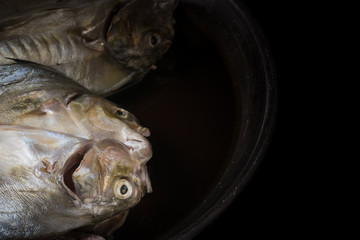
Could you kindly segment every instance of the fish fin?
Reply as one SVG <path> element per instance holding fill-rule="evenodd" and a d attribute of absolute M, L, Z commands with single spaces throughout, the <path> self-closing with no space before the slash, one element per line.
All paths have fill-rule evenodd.
<path fill-rule="evenodd" d="M 104 51 L 105 47 L 104 49 L 104 40 L 100 39 L 101 40 L 88 41 L 84 38 L 82 40 L 83 45 L 89 48 L 90 49 L 101 52 Z"/>
<path fill-rule="evenodd" d="M 104 49 L 105 40 L 101 36 L 101 30 L 100 32 L 101 27 L 103 24 L 103 22 L 99 22 L 96 26 L 89 27 L 82 30 L 80 35 L 82 38 L 82 43 L 87 47 L 96 51 L 103 51 Z"/>
<path fill-rule="evenodd" d="M 20 59 L 8 57 L 5 57 L 6 59 L 14 61 L 15 63 L 26 64 L 31 64 L 42 65 L 31 61 Z"/>
<path fill-rule="evenodd" d="M 14 62 L 11 64 L 16 64 L 31 65 L 38 66 L 40 67 L 49 69 L 53 71 L 57 71 L 57 72 L 59 71 L 51 67 L 44 65 L 34 62 L 27 60 L 20 59 L 14 58 L 6 57 L 4 58 L 12 61 Z"/>

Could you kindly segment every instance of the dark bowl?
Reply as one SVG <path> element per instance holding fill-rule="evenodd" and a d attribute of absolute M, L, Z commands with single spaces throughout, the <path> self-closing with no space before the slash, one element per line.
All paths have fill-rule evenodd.
<path fill-rule="evenodd" d="M 150 139 L 154 154 L 148 165 L 154 192 L 148 195 L 132 210 L 125 224 L 116 234 L 116 239 L 188 239 L 193 237 L 216 218 L 239 194 L 245 186 L 258 165 L 266 150 L 274 121 L 276 96 L 276 87 L 273 62 L 262 34 L 240 1 L 181 0 L 175 14 L 176 22 L 176 34 L 172 47 L 159 64 L 157 70 L 150 72 L 142 82 L 108 98 L 136 115 L 142 124 L 150 129 L 152 133 Z"/>

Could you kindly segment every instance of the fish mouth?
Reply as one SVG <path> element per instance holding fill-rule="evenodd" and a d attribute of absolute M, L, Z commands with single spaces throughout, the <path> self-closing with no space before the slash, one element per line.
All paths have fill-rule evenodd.
<path fill-rule="evenodd" d="M 80 199 L 77 195 L 75 190 L 75 186 L 73 181 L 72 176 L 75 171 L 81 163 L 84 158 L 85 154 L 91 149 L 94 144 L 95 143 L 91 143 L 84 146 L 79 150 L 76 152 L 66 160 L 60 173 L 58 177 L 58 182 L 63 189 L 78 203 L 80 203 Z"/>
<path fill-rule="evenodd" d="M 86 169 L 84 166 L 96 164 L 96 167 L 90 171 L 94 173 L 101 171 L 106 168 L 110 171 L 123 174 L 127 176 L 132 176 L 134 175 L 138 177 L 139 183 L 138 187 L 143 190 L 143 193 L 148 193 L 152 192 L 151 184 L 147 168 L 145 164 L 131 158 L 129 151 L 130 147 L 122 143 L 112 139 L 104 139 L 97 142 L 88 142 L 83 145 L 65 161 L 57 177 L 57 182 L 62 188 L 73 200 L 76 206 L 81 206 L 85 197 L 81 187 L 84 179 L 79 179 L 79 169 L 81 166 Z M 85 189 L 86 193 L 85 194 L 92 193 L 93 190 Z M 80 191 L 78 188 L 80 184 Z"/>

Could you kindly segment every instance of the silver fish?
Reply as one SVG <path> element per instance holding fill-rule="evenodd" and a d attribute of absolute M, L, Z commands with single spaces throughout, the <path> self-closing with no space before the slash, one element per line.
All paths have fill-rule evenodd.
<path fill-rule="evenodd" d="M 136 205 L 145 194 L 152 191 L 146 165 L 152 154 L 151 146 L 145 137 L 150 135 L 149 130 L 141 126 L 132 114 L 101 97 L 92 94 L 60 73 L 47 67 L 29 63 L 21 63 L 0 66 L 0 239 L 22 239 L 39 237 L 48 238 L 65 234 L 72 230 L 87 226 L 89 230 L 96 234 L 105 236 L 115 229 L 110 219 L 116 219 L 118 228 L 124 221 L 130 208 Z"/>
<path fill-rule="evenodd" d="M 170 47 L 174 34 L 174 27 L 173 12 L 177 5 L 177 0 L 108 0 L 100 1 L 69 0 L 65 1 L 59 1 L 51 5 L 41 1 L 28 12 L 19 14 L 11 13 L 6 17 L 0 17 L 0 64 L 12 63 L 12 59 L 18 59 L 30 61 L 51 67 L 63 73 L 94 93 L 103 95 L 111 93 L 128 83 L 139 81 L 154 65 Z M 11 5 L 6 7 L 11 10 Z"/>

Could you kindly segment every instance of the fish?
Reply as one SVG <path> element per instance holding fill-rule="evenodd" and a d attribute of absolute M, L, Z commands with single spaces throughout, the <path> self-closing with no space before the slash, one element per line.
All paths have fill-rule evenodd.
<path fill-rule="evenodd" d="M 174 35 L 174 22 L 173 13 L 178 4 L 178 0 L 108 0 L 100 1 L 68 0 L 66 1 L 51 1 L 47 4 L 43 0 L 28 11 L 17 14 L 12 11 L 4 17 L 0 17 L 0 65 L 12 63 L 14 58 L 33 62 L 51 67 L 63 73 L 90 91 L 99 95 L 108 95 L 113 93 L 124 86 L 141 81 L 151 69 L 156 69 L 155 65 L 170 48 Z M 11 9 L 16 6 L 6 2 L 5 9 Z"/>
<path fill-rule="evenodd" d="M 33 238 L 52 239 L 85 229 L 84 234 L 107 237 L 124 223 L 129 211 L 133 207 L 148 193 L 152 192 L 151 183 L 146 164 L 152 156 L 151 143 L 146 139 L 150 134 L 149 128 L 142 127 L 133 114 L 100 96 L 96 95 L 52 68 L 28 62 L 19 62 L 0 66 L 0 239 L 24 239 Z"/>

